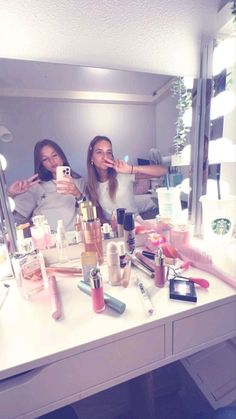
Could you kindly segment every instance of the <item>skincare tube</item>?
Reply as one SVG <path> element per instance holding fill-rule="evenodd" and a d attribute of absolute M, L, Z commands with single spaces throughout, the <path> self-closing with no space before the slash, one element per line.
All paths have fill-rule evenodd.
<path fill-rule="evenodd" d="M 126 308 L 126 304 L 115 298 L 106 293 L 104 293 L 104 298 L 106 305 L 112 309 L 120 314 L 122 314 L 125 310 Z M 89 295 L 91 295 L 91 289 L 90 285 L 83 281 L 79 281 L 78 285 L 77 285 L 80 290 Z"/>

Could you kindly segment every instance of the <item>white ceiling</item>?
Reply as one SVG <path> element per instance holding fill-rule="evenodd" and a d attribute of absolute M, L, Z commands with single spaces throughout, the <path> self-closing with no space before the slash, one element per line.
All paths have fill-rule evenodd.
<path fill-rule="evenodd" d="M 221 0 L 47 0 L 0 0 L 0 57 L 86 65 L 102 67 L 156 72 L 167 74 L 196 75 L 198 71 L 199 47 L 202 36 L 211 37 L 215 35 L 217 11 Z"/>

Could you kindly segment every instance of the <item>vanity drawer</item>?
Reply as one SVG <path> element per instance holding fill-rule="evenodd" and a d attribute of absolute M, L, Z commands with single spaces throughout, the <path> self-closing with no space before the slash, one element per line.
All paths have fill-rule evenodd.
<path fill-rule="evenodd" d="M 113 380 L 115 382 L 106 387 L 116 384 L 115 379 L 118 377 L 133 371 L 163 358 L 165 353 L 164 349 L 165 347 L 164 340 L 165 330 L 163 325 L 159 327 L 151 328 L 144 332 L 135 334 L 127 338 L 115 340 L 114 342 L 106 344 L 59 361 L 10 379 L 0 382 L 0 396 L 1 416 L 5 419 L 34 417 L 61 406 L 80 399 L 80 394 L 88 389 Z M 46 410 L 39 411 L 41 407 L 46 407 Z"/>
<path fill-rule="evenodd" d="M 225 304 L 205 311 L 197 314 L 195 314 L 173 322 L 173 353 L 177 354 L 188 349 L 190 349 L 202 344 L 213 341 L 218 338 L 226 336 L 234 332 L 236 333 L 236 301 L 231 303 Z"/>

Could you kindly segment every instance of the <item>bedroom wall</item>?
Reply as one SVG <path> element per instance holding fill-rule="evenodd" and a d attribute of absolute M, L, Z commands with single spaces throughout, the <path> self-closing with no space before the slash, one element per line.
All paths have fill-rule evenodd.
<path fill-rule="evenodd" d="M 57 101 L 37 99 L 4 98 L 4 106 L 2 105 L 4 112 L 4 120 L 6 125 L 11 127 L 14 138 L 12 143 L 1 143 L 1 151 L 9 162 L 6 174 L 8 184 L 17 179 L 30 176 L 33 172 L 33 146 L 39 140 L 45 138 L 53 139 L 61 145 L 67 156 L 72 166 L 84 176 L 86 175 L 86 154 L 89 141 L 96 135 L 101 134 L 108 136 L 113 142 L 115 156 L 122 158 L 127 154 L 130 158 L 130 162 L 136 164 L 137 157 L 147 158 L 149 149 L 155 146 L 155 107 L 148 105 L 95 104 Z M 27 164 L 21 164 L 21 160 L 25 162 L 27 155 Z"/>

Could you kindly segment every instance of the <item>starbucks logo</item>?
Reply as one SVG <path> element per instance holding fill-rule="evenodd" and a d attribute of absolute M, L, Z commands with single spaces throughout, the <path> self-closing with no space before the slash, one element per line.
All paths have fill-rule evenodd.
<path fill-rule="evenodd" d="M 215 219 L 211 224 L 212 229 L 214 233 L 218 235 L 222 235 L 222 236 L 228 233 L 231 227 L 231 223 L 229 219 L 223 218 L 217 218 L 219 219 Z"/>

